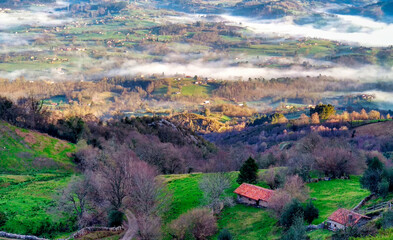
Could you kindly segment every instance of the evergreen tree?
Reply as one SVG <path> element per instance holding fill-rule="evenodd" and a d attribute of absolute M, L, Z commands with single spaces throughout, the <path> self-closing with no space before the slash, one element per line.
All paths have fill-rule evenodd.
<path fill-rule="evenodd" d="M 274 124 L 280 124 L 288 122 L 287 118 L 281 113 L 273 113 L 275 114 L 271 115 L 271 123 Z"/>
<path fill-rule="evenodd" d="M 368 163 L 368 168 L 364 173 L 361 179 L 360 180 L 362 187 L 367 189 L 371 191 L 370 192 L 374 193 L 378 193 L 380 189 L 380 185 L 384 179 L 385 172 L 384 165 L 377 157 L 372 158 Z"/>
<path fill-rule="evenodd" d="M 315 207 L 311 200 L 310 198 L 310 200 L 307 204 L 304 209 L 304 217 L 305 221 L 309 224 L 311 224 L 314 219 L 318 218 L 319 214 L 319 210 Z"/>
<path fill-rule="evenodd" d="M 310 115 L 313 115 L 314 113 L 318 113 L 319 117 L 322 119 L 327 119 L 332 116 L 336 114 L 336 111 L 334 106 L 330 104 L 320 104 L 316 106 L 314 107 L 316 108 L 311 108 L 310 111 Z"/>
<path fill-rule="evenodd" d="M 248 183 L 256 183 L 257 177 L 258 167 L 255 161 L 252 157 L 249 157 L 240 169 L 240 172 L 237 179 L 237 183 L 241 184 L 245 182 Z"/>

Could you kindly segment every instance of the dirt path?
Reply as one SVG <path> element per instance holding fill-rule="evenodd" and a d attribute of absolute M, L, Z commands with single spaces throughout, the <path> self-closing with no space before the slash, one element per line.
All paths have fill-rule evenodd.
<path fill-rule="evenodd" d="M 136 219 L 134 215 L 131 211 L 127 210 L 125 212 L 127 219 L 127 223 L 125 227 L 127 229 L 122 239 L 120 240 L 130 240 L 134 238 L 138 230 L 137 220 Z"/>

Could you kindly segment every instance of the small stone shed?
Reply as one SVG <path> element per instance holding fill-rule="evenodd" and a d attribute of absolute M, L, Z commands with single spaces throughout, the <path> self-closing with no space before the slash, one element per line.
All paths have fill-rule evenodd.
<path fill-rule="evenodd" d="M 361 226 L 368 222 L 371 218 L 360 214 L 353 211 L 342 208 L 340 208 L 333 213 L 329 216 L 327 221 L 326 222 L 326 226 L 329 230 L 336 231 L 341 229 L 345 229 L 346 227 Z"/>
<path fill-rule="evenodd" d="M 237 201 L 244 204 L 257 206 L 260 207 L 267 207 L 268 200 L 269 200 L 274 193 L 274 191 L 269 189 L 264 188 L 250 184 L 246 183 L 243 183 L 233 192 L 237 194 Z"/>

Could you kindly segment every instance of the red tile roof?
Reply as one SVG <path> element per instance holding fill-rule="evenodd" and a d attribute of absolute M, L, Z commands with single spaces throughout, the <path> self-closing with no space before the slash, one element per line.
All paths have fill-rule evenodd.
<path fill-rule="evenodd" d="M 244 183 L 238 187 L 234 192 L 235 193 L 242 196 L 258 201 L 259 200 L 268 201 L 269 198 L 273 195 L 274 191 L 247 183 Z"/>
<path fill-rule="evenodd" d="M 348 226 L 348 225 L 352 226 L 356 224 L 363 218 L 370 219 L 369 217 L 365 216 L 347 209 L 345 209 L 341 208 L 337 210 L 327 218 L 330 220 L 336 222 L 340 224 Z M 352 215 L 352 220 L 350 220 L 350 216 Z"/>

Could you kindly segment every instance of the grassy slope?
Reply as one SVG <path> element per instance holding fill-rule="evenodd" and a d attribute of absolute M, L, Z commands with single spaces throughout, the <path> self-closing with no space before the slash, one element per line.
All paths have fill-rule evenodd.
<path fill-rule="evenodd" d="M 1 159 L 0 166 L 3 173 L 0 177 L 0 211 L 7 213 L 8 221 L 2 229 L 23 234 L 38 234 L 46 223 L 57 220 L 47 212 L 52 204 L 52 194 L 58 188 L 66 186 L 72 171 L 72 164 L 67 154 L 75 150 L 75 146 L 38 133 L 16 128 L 6 123 L 0 123 L 3 128 L 0 137 L 0 147 L 5 146 L 8 152 L 0 152 Z M 266 210 L 240 205 L 224 209 L 218 220 L 219 229 L 227 228 L 232 232 L 236 239 L 260 239 L 263 235 L 265 239 L 277 239 L 282 232 L 276 224 L 276 220 Z M 361 189 L 359 183 L 359 177 L 352 177 L 351 180 L 336 180 L 309 184 L 311 197 L 315 199 L 314 203 L 320 209 L 320 218 L 313 223 L 320 223 L 339 207 L 353 207 L 364 197 L 368 195 L 367 191 Z M 203 196 L 197 185 L 203 174 L 184 174 L 182 175 L 169 175 L 163 176 L 173 194 L 174 199 L 171 208 L 164 217 L 164 222 L 168 223 L 189 210 L 203 205 L 202 200 Z M 56 169 L 52 166 L 44 167 L 34 165 L 34 158 L 30 159 L 20 158 L 20 153 L 30 152 L 30 157 L 45 157 L 56 163 Z M 331 233 L 324 231 L 317 231 L 310 234 L 313 239 L 322 239 Z M 232 180 L 232 186 L 228 192 L 234 196 L 231 192 L 238 186 L 236 182 L 237 172 L 229 173 Z"/>
<path fill-rule="evenodd" d="M 316 183 L 311 183 L 307 185 L 310 187 L 311 197 L 316 199 L 314 202 L 315 206 L 319 209 L 320 213 L 320 217 L 314 221 L 314 224 L 318 224 L 322 222 L 333 212 L 338 208 L 342 207 L 345 208 L 352 208 L 358 204 L 363 198 L 369 195 L 369 190 L 361 189 L 359 181 L 360 177 L 356 176 L 352 176 L 350 180 L 344 180 L 324 181 Z"/>
<path fill-rule="evenodd" d="M 20 174 L 39 172 L 69 172 L 73 170 L 73 165 L 70 160 L 69 154 L 75 151 L 75 145 L 66 142 L 40 133 L 15 127 L 7 123 L 0 122 L 0 173 L 15 173 Z"/>
<path fill-rule="evenodd" d="M 4 226 L 0 228 L 6 231 L 14 233 L 39 235 L 45 233 L 46 229 L 56 221 L 56 217 L 48 213 L 48 211 L 53 204 L 53 195 L 58 188 L 66 186 L 67 183 L 70 177 L 65 175 L 55 174 L 37 174 L 35 175 L 0 175 L 0 182 L 3 186 L 0 190 L 0 211 L 5 213 L 8 219 Z M 18 181 L 15 181 L 16 177 L 18 177 Z"/>
<path fill-rule="evenodd" d="M 277 239 L 281 233 L 281 229 L 276 225 L 277 221 L 271 216 L 267 210 L 254 208 L 241 205 L 237 205 L 234 207 L 224 209 L 218 220 L 218 225 L 220 229 L 225 228 L 229 229 L 236 239 Z M 363 198 L 368 195 L 368 192 L 360 188 L 359 177 L 354 176 L 349 180 L 336 180 L 309 184 L 311 197 L 316 199 L 314 203 L 320 209 L 320 218 L 314 221 L 318 223 L 323 221 L 333 212 L 340 207 L 345 207 L 349 208 L 353 207 Z M 204 174 L 184 174 L 182 175 L 169 175 L 163 176 L 167 182 L 169 187 L 172 191 L 174 200 L 170 211 L 165 215 L 164 222 L 168 223 L 182 214 L 193 208 L 203 205 L 201 201 L 203 196 L 198 186 L 198 182 Z M 309 234 L 312 239 L 323 239 L 331 235 L 330 232 L 320 230 Z M 236 182 L 237 172 L 229 173 L 232 180 L 232 186 L 229 192 L 232 192 L 238 185 Z"/>
<path fill-rule="evenodd" d="M 73 164 L 69 155 L 75 151 L 75 145 L 35 132 L 15 127 L 4 122 L 0 122 L 0 211 L 6 214 L 7 220 L 4 226 L 0 226 L 0 230 L 3 230 L 14 233 L 39 235 L 49 231 L 54 222 L 58 222 L 57 218 L 48 212 L 53 204 L 53 196 L 57 189 L 66 186 L 74 169 Z"/>

